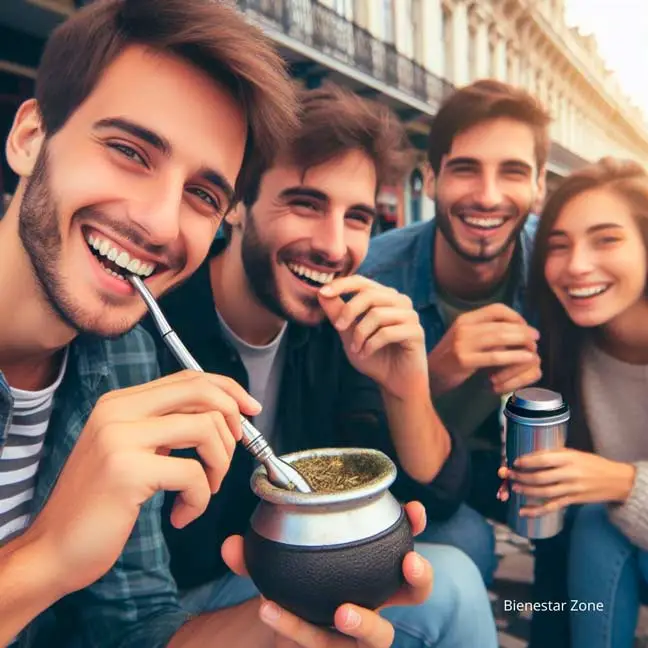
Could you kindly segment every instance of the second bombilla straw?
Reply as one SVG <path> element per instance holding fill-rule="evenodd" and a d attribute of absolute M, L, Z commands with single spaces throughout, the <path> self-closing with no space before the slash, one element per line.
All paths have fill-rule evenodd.
<path fill-rule="evenodd" d="M 262 434 L 245 417 L 241 416 L 243 435 L 242 444 L 266 469 L 269 481 L 276 486 L 286 489 L 293 490 L 303 493 L 309 493 L 313 491 L 301 474 L 294 468 L 277 457 Z M 163 340 L 183 368 L 202 372 L 203 370 L 185 346 L 167 321 L 158 304 L 142 280 L 134 275 L 129 275 L 128 279 L 141 296 L 144 301 Z"/>

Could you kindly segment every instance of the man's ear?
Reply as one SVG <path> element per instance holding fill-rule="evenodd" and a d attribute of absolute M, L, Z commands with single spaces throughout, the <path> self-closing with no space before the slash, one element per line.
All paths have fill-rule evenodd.
<path fill-rule="evenodd" d="M 29 99 L 20 106 L 15 116 L 14 121 L 6 142 L 6 154 L 8 163 L 12 170 L 20 177 L 29 177 L 32 173 L 35 164 L 43 144 L 45 136 L 39 107 L 35 99 Z"/>
<path fill-rule="evenodd" d="M 243 202 L 240 202 L 225 215 L 225 221 L 228 225 L 234 229 L 240 229 L 244 221 L 246 208 L 243 204 Z"/>
<path fill-rule="evenodd" d="M 424 168 L 424 187 L 426 195 L 432 200 L 436 199 L 435 198 L 436 186 L 436 178 L 434 172 L 428 163 Z"/>

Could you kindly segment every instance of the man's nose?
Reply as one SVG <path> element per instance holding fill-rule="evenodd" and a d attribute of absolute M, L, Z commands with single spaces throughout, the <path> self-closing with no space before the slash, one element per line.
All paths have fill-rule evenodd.
<path fill-rule="evenodd" d="M 502 195 L 496 175 L 487 174 L 481 177 L 479 186 L 475 195 L 476 200 L 483 208 L 488 209 L 493 208 L 502 203 Z"/>
<path fill-rule="evenodd" d="M 184 189 L 182 185 L 177 186 L 176 183 L 170 183 L 153 191 L 130 210 L 131 220 L 141 229 L 149 244 L 157 246 L 164 246 L 175 242 L 179 236 L 180 230 L 180 218 Z"/>
<path fill-rule="evenodd" d="M 347 248 L 345 238 L 345 218 L 333 215 L 317 221 L 315 225 L 315 230 L 312 239 L 312 250 L 331 262 L 338 262 L 344 259 Z"/>

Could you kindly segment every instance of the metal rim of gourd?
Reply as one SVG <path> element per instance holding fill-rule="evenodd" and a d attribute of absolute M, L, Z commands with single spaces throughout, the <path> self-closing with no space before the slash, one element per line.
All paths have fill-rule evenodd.
<path fill-rule="evenodd" d="M 253 492 L 264 501 L 274 504 L 283 505 L 318 506 L 347 503 L 359 500 L 367 499 L 380 494 L 388 489 L 396 479 L 397 471 L 395 464 L 387 455 L 380 451 L 368 448 L 319 448 L 290 453 L 279 457 L 284 461 L 291 464 L 301 459 L 331 456 L 356 456 L 371 457 L 375 462 L 378 476 L 360 486 L 343 491 L 302 493 L 277 487 L 270 483 L 264 466 L 258 466 L 251 476 L 250 483 Z"/>

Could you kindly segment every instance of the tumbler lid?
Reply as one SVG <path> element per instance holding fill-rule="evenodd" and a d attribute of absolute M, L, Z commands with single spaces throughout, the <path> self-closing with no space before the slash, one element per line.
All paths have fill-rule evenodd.
<path fill-rule="evenodd" d="M 533 387 L 528 387 L 515 391 L 511 398 L 511 403 L 514 407 L 527 410 L 548 412 L 560 409 L 565 405 L 564 401 L 560 393 L 543 388 Z"/>

